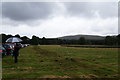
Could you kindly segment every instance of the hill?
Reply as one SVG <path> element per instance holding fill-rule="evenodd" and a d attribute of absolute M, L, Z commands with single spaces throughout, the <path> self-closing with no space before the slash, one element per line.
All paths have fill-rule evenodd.
<path fill-rule="evenodd" d="M 103 36 L 91 35 L 70 35 L 72 36 L 67 36 L 59 37 L 59 39 L 74 40 L 77 40 L 81 37 L 83 37 L 87 40 L 104 40 L 106 38 Z"/>

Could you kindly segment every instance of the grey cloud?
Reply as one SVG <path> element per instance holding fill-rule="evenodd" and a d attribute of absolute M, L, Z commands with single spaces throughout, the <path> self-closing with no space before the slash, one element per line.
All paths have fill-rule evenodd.
<path fill-rule="evenodd" d="M 120 34 L 120 2 L 119 0 L 118 7 L 118 34 Z"/>
<path fill-rule="evenodd" d="M 2 12 L 3 18 L 8 18 L 12 20 L 19 21 L 33 20 L 40 19 L 44 19 L 49 17 L 50 15 L 51 14 L 55 12 L 56 11 L 58 10 L 55 10 L 60 8 L 56 8 L 57 6 L 58 5 L 54 2 L 3 2 L 2 7 Z M 89 17 L 87 18 L 92 17 L 93 17 L 97 15 L 97 13 L 102 17 L 106 18 L 107 17 L 116 17 L 117 15 L 117 10 L 118 12 L 117 6 L 118 8 L 117 3 L 113 2 L 115 3 L 109 2 L 66 2 L 62 3 L 66 9 L 67 15 L 76 16 Z"/>
<path fill-rule="evenodd" d="M 69 3 L 64 3 L 64 4 L 66 7 L 68 13 L 73 16 L 78 16 L 89 17 L 87 18 L 92 17 L 93 17 L 97 15 L 97 12 L 100 16 L 100 17 L 104 18 L 113 17 L 117 17 L 118 9 L 117 1 L 116 3 L 114 2 L 67 2 Z"/>
<path fill-rule="evenodd" d="M 50 15 L 50 19 L 52 14 L 53 17 L 54 13 L 56 18 L 59 11 L 59 15 L 60 14 L 64 16 L 69 15 L 79 17 L 77 16 L 82 16 L 84 18 L 92 18 L 96 16 L 98 14 L 96 13 L 97 11 L 101 18 L 116 17 L 117 15 L 117 3 L 105 2 L 101 3 L 103 2 L 97 2 L 99 3 L 95 2 L 59 2 L 61 3 L 53 2 L 2 2 L 2 16 L 3 18 L 2 23 L 5 24 L 11 25 L 15 26 L 21 24 L 34 25 L 41 22 L 37 22 L 37 20 L 42 20 L 40 21 L 48 19 Z M 60 9 L 65 9 L 65 13 L 63 12 L 62 14 L 62 10 Z M 64 8 L 61 8 L 62 7 Z"/>
<path fill-rule="evenodd" d="M 2 5 L 2 14 L 3 18 L 8 18 L 12 20 L 21 21 L 31 20 L 42 19 L 46 18 L 51 14 L 53 9 L 54 9 L 54 6 L 55 4 L 51 2 L 52 3 L 44 2 L 4 2 Z"/>
<path fill-rule="evenodd" d="M 0 18 L 2 18 L 2 3 L 0 1 Z"/>

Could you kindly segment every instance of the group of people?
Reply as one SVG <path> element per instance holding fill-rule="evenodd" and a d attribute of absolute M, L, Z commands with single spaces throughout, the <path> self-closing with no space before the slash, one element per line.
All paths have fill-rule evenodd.
<path fill-rule="evenodd" d="M 15 64 L 16 63 L 18 62 L 19 50 L 21 47 L 19 43 L 15 43 L 13 54 Z"/>

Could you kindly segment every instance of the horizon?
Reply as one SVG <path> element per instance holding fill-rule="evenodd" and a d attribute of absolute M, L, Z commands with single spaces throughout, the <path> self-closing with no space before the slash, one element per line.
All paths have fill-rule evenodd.
<path fill-rule="evenodd" d="M 65 35 L 57 37 L 45 37 L 46 36 L 40 37 L 35 35 L 31 35 L 31 37 L 30 37 L 26 35 L 15 34 L 15 35 L 10 34 L 0 33 L 1 34 L 10 35 L 15 36 L 16 35 L 20 35 L 20 37 L 24 37 L 25 36 L 31 39 L 32 39 L 32 36 L 37 36 L 35 37 L 44 38 L 42 37 L 49 38 L 58 38 L 70 36 L 85 35 L 92 36 L 98 36 L 102 37 L 111 36 L 116 36 L 120 34 L 116 34 L 106 35 L 100 35 L 88 34 L 81 34 L 69 35 Z"/>

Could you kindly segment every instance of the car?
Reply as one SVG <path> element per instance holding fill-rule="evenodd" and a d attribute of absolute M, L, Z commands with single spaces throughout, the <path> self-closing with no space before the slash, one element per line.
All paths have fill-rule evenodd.
<path fill-rule="evenodd" d="M 21 47 L 24 48 L 25 47 L 24 44 L 21 44 Z"/>
<path fill-rule="evenodd" d="M 2 56 L 2 57 L 6 55 L 6 50 L 3 46 L 2 48 L 2 45 L 0 45 L 0 55 Z M 3 55 L 1 55 L 1 54 L 2 54 Z"/>
<path fill-rule="evenodd" d="M 23 44 L 19 43 L 20 48 L 23 48 L 24 47 Z"/>
<path fill-rule="evenodd" d="M 12 55 L 13 54 L 13 50 L 11 46 L 7 44 L 2 44 L 2 45 L 6 50 L 7 54 L 6 52 L 7 55 Z"/>
<path fill-rule="evenodd" d="M 11 43 L 3 43 L 9 45 L 12 49 L 13 50 L 14 50 L 15 44 Z"/>
<path fill-rule="evenodd" d="M 22 44 L 22 47 L 26 47 L 26 44 Z"/>
<path fill-rule="evenodd" d="M 30 44 L 22 44 L 22 47 L 26 47 L 31 45 Z"/>
<path fill-rule="evenodd" d="M 21 48 L 25 47 L 24 44 L 18 43 L 18 44 L 20 47 Z"/>

